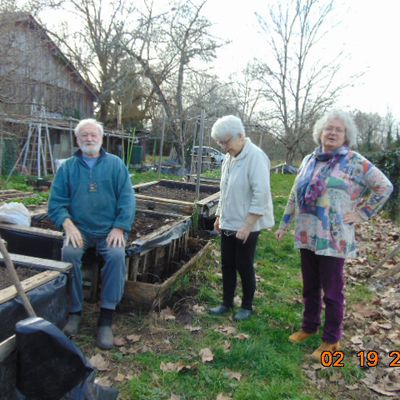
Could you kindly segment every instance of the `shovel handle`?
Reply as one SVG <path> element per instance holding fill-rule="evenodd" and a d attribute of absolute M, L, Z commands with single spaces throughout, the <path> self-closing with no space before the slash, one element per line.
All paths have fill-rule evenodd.
<path fill-rule="evenodd" d="M 21 298 L 24 306 L 27 312 L 30 317 L 36 317 L 36 314 L 32 307 L 32 306 L 22 286 L 19 278 L 16 272 L 15 268 L 7 250 L 0 235 L 0 252 L 2 253 L 6 267 L 9 273 L 13 283 L 16 288 L 18 294 Z"/>

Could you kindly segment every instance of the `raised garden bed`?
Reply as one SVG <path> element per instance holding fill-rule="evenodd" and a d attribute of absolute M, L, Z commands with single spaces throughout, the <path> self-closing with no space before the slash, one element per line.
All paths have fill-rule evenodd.
<path fill-rule="evenodd" d="M 196 183 L 191 183 L 165 180 L 161 180 L 137 185 L 134 186 L 136 197 L 141 207 L 157 211 L 162 211 L 167 207 L 174 212 L 185 215 L 198 215 L 198 219 L 194 219 L 195 224 L 201 229 L 212 229 L 212 225 L 215 218 L 215 213 L 217 208 L 220 195 L 219 186 L 213 185 L 200 184 L 199 198 L 196 202 Z"/>
<path fill-rule="evenodd" d="M 178 260 L 171 260 L 164 270 L 166 275 L 161 277 L 160 281 L 152 283 L 132 280 L 128 279 L 125 285 L 125 291 L 122 306 L 137 309 L 146 310 L 162 308 L 171 296 L 174 285 L 180 277 L 189 272 L 196 264 L 198 260 L 207 254 L 210 242 L 194 238 L 188 238 L 186 245 L 186 251 L 181 254 Z"/>
<path fill-rule="evenodd" d="M 34 193 L 30 192 L 25 192 L 12 189 L 8 189 L 10 190 L 0 190 L 0 202 L 7 202 L 19 200 L 27 198 L 37 197 Z"/>
<path fill-rule="evenodd" d="M 191 223 L 190 217 L 186 216 L 162 213 L 146 210 L 137 210 L 136 220 L 133 228 L 129 235 L 126 251 L 127 279 L 153 283 L 158 282 L 168 273 L 165 266 L 170 266 L 172 261 L 180 260 L 182 256 L 186 251 Z M 0 234 L 7 241 L 9 251 L 14 253 L 57 260 L 61 260 L 61 251 L 63 240 L 63 234 L 55 229 L 46 214 L 37 214 L 32 216 L 33 227 L 25 227 L 14 225 L 0 224 Z M 100 257 L 96 256 L 94 251 L 88 251 L 85 255 L 83 262 L 83 274 L 85 294 L 85 298 L 90 301 L 96 301 L 98 297 L 99 285 L 99 271 L 102 261 Z"/>
<path fill-rule="evenodd" d="M 66 319 L 67 311 L 67 287 L 68 275 L 71 268 L 70 264 L 48 260 L 39 259 L 10 253 L 11 258 L 16 268 L 23 287 L 37 315 L 61 327 Z M 16 362 L 14 329 L 17 322 L 28 317 L 22 303 L 17 297 L 15 286 L 11 284 L 7 286 L 3 282 L 10 283 L 6 269 L 3 262 L 3 258 L 0 254 L 0 280 L 2 284 L 0 291 L 0 318 L 1 322 L 0 335 L 0 399 L 11 400 L 15 398 Z"/>
<path fill-rule="evenodd" d="M 15 266 L 23 287 L 31 301 L 33 307 L 38 315 L 56 324 L 61 324 L 65 319 L 67 308 L 67 296 L 66 287 L 68 274 L 71 269 L 70 263 L 59 262 L 52 260 L 39 259 L 11 253 L 9 254 Z M 0 254 L 0 280 L 2 283 L 0 291 L 0 319 L 2 322 L 0 329 L 0 342 L 13 334 L 15 323 L 19 320 L 27 317 L 26 312 L 21 302 L 17 300 L 17 292 L 15 287 L 9 279 L 8 273 L 3 262 L 3 258 Z"/>

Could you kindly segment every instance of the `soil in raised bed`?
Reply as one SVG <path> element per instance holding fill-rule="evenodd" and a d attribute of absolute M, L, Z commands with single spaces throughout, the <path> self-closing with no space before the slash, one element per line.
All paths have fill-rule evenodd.
<path fill-rule="evenodd" d="M 150 233 L 155 231 L 165 225 L 172 223 L 174 220 L 174 218 L 169 216 L 164 216 L 161 214 L 144 213 L 146 212 L 137 211 L 135 216 L 135 220 L 134 225 L 132 230 L 128 236 L 128 241 L 129 243 L 137 239 Z M 50 220 L 46 214 L 41 215 L 32 217 L 31 226 L 44 229 L 57 230 L 54 224 Z"/>
<path fill-rule="evenodd" d="M 0 290 L 10 286 L 14 284 L 10 276 L 10 275 L 4 265 L 0 267 Z M 16 266 L 15 268 L 20 281 L 22 281 L 26 279 L 39 273 L 37 270 L 30 268 L 24 267 L 20 267 Z"/>
<path fill-rule="evenodd" d="M 166 187 L 159 185 L 154 185 L 142 188 L 137 191 L 138 194 L 143 194 L 147 196 L 176 200 L 191 202 L 194 202 L 196 194 L 195 191 L 187 189 Z M 199 196 L 200 200 L 210 196 L 210 193 L 202 192 L 200 190 Z"/>

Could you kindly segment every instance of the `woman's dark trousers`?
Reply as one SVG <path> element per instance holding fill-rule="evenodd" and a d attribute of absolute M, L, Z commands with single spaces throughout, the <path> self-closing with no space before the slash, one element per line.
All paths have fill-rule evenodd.
<path fill-rule="evenodd" d="M 321 323 L 322 295 L 323 290 L 323 299 L 325 306 L 325 322 L 322 340 L 328 343 L 335 343 L 339 341 L 342 335 L 342 325 L 344 314 L 344 307 L 345 303 L 344 294 L 344 276 L 343 269 L 345 259 L 328 256 L 317 255 L 312 251 L 305 249 L 301 249 L 301 264 L 303 280 L 303 291 L 304 309 L 302 329 L 306 332 L 313 333 L 317 331 Z"/>
<path fill-rule="evenodd" d="M 237 271 L 241 277 L 243 295 L 241 307 L 244 309 L 252 310 L 252 306 L 256 285 L 254 262 L 255 253 L 259 232 L 251 232 L 245 243 L 235 237 L 236 232 L 223 230 L 221 236 L 221 254 L 222 266 L 223 288 L 223 304 L 227 307 L 232 307 L 237 283 Z"/>

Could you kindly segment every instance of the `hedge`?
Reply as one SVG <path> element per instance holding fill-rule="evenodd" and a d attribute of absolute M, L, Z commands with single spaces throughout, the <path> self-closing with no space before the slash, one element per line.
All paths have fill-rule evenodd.
<path fill-rule="evenodd" d="M 392 151 L 387 151 L 376 153 L 370 153 L 365 156 L 380 169 L 389 178 L 392 183 L 394 187 L 393 193 L 388 201 L 385 206 L 385 209 L 388 210 L 390 217 L 394 222 L 400 220 L 400 149 Z"/>

